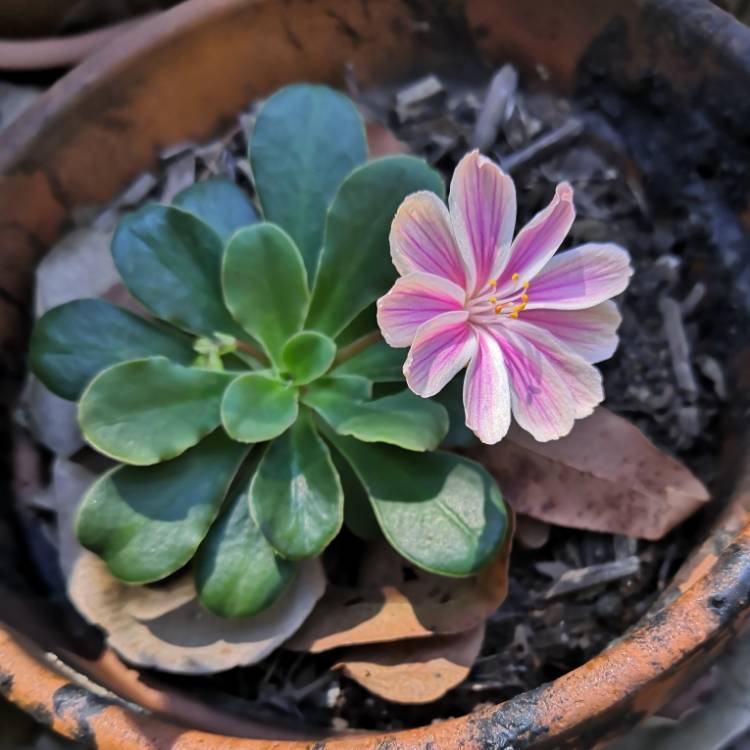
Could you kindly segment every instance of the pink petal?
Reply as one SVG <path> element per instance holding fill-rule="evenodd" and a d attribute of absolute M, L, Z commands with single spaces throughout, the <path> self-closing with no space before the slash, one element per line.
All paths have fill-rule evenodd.
<path fill-rule="evenodd" d="M 510 394 L 507 371 L 501 348 L 495 337 L 480 328 L 476 328 L 477 342 L 477 349 L 469 364 L 464 382 L 463 397 L 467 427 L 473 431 L 483 443 L 492 444 L 499 442 L 509 430 L 511 415 Z"/>
<path fill-rule="evenodd" d="M 399 273 L 403 275 L 416 271 L 420 271 L 437 275 L 465 287 L 465 270 L 453 236 L 448 210 L 442 201 L 432 192 L 422 191 L 409 195 L 401 204 L 392 222 L 389 236 L 392 260 Z"/>
<path fill-rule="evenodd" d="M 512 413 L 518 424 L 540 442 L 556 439 L 567 434 L 572 428 L 575 417 L 575 409 L 569 388 L 554 363 L 530 339 L 516 331 L 516 327 L 504 324 L 490 329 L 497 339 L 502 349 L 509 375 Z"/>
<path fill-rule="evenodd" d="M 428 273 L 414 272 L 400 278 L 386 295 L 380 298 L 377 303 L 377 321 L 386 342 L 393 347 L 402 347 L 411 345 L 417 330 L 423 323 L 443 313 L 463 309 L 465 294 L 462 288 L 450 281 Z"/>
<path fill-rule="evenodd" d="M 451 182 L 449 198 L 450 216 L 457 244 L 467 269 L 468 281 L 467 290 L 482 290 L 496 275 L 496 269 L 505 263 L 513 234 L 516 216 L 516 196 L 513 181 L 493 162 L 475 150 L 464 156 L 457 166 Z"/>
<path fill-rule="evenodd" d="M 571 350 L 561 344 L 547 331 L 530 323 L 519 320 L 508 320 L 492 328 L 494 334 L 507 344 L 503 347 L 510 373 L 512 399 L 515 391 L 517 398 L 513 400 L 513 413 L 520 426 L 529 432 L 540 442 L 565 436 L 572 428 L 573 420 L 589 416 L 604 397 L 601 375 L 598 370 Z M 506 346 L 522 353 L 514 370 Z M 546 391 L 546 396 L 541 394 L 534 394 L 535 389 Z M 525 362 L 528 369 L 525 374 L 520 371 Z"/>
<path fill-rule="evenodd" d="M 521 314 L 522 320 L 545 329 L 564 345 L 590 363 L 603 361 L 611 357 L 616 350 L 619 340 L 616 332 L 621 322 L 621 317 L 616 305 L 610 301 L 606 301 L 594 307 L 581 310 L 528 309 Z"/>
<path fill-rule="evenodd" d="M 544 269 L 534 278 L 528 291 L 529 297 L 528 308 L 571 309 L 582 309 L 592 307 L 624 291 L 632 274 L 629 255 L 625 249 L 613 244 L 590 243 L 565 252 L 551 259 Z"/>
<path fill-rule="evenodd" d="M 512 280 L 513 274 L 518 274 L 519 281 L 530 281 L 548 262 L 561 245 L 570 230 L 575 217 L 572 186 L 564 182 L 557 186 L 555 196 L 547 208 L 538 213 L 520 231 L 513 242 L 507 264 L 500 271 L 501 278 L 498 284 L 498 293 L 507 288 L 516 288 L 520 285 Z"/>
<path fill-rule="evenodd" d="M 426 322 L 419 328 L 404 365 L 403 369 L 409 389 L 423 397 L 430 397 L 437 393 L 466 365 L 476 349 L 476 337 L 468 321 L 468 311 L 464 311 L 444 313 Z"/>

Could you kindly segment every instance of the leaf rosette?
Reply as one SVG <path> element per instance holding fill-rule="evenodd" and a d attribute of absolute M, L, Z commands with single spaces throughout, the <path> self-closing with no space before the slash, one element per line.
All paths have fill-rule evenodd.
<path fill-rule="evenodd" d="M 444 199 L 444 182 L 424 161 L 405 155 L 368 160 L 363 123 L 349 99 L 325 87 L 302 84 L 281 89 L 262 107 L 249 142 L 258 208 L 240 187 L 224 179 L 199 182 L 177 195 L 172 205 L 148 204 L 123 219 L 112 240 L 112 254 L 123 283 L 150 315 L 146 319 L 99 299 L 76 300 L 48 311 L 35 326 L 29 356 L 31 369 L 53 393 L 78 403 L 79 427 L 92 447 L 120 463 L 94 483 L 79 506 L 76 529 L 81 544 L 101 557 L 114 577 L 135 585 L 163 580 L 191 562 L 199 600 L 210 611 L 225 617 L 247 617 L 268 608 L 292 581 L 300 561 L 320 555 L 344 526 L 365 539 L 381 533 L 400 554 L 426 571 L 456 577 L 473 575 L 492 559 L 508 530 L 507 514 L 497 485 L 478 463 L 439 449 L 449 430 L 446 407 L 404 388 L 403 354 L 378 339 L 373 303 L 396 281 L 388 250 L 388 232 L 399 204 L 412 192 L 429 191 Z"/>

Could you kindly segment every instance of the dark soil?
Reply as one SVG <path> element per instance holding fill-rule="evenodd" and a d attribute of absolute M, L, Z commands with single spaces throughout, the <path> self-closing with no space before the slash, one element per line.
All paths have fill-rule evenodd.
<path fill-rule="evenodd" d="M 640 108 L 650 109 L 653 99 L 648 93 L 635 104 L 601 92 L 593 82 L 574 99 L 560 99 L 544 92 L 542 77 L 508 93 L 506 105 L 493 142 L 484 149 L 512 172 L 518 189 L 519 225 L 548 203 L 557 182 L 566 179 L 575 187 L 578 215 L 569 242 L 614 241 L 630 249 L 637 273 L 619 302 L 623 317 L 620 349 L 603 367 L 608 407 L 632 420 L 658 445 L 682 460 L 710 487 L 717 486 L 720 416 L 727 412 L 727 364 L 750 319 L 732 298 L 733 277 L 721 261 L 717 247 L 722 236 L 705 214 L 714 175 L 727 172 L 722 163 L 699 162 L 672 195 L 649 175 L 649 163 L 631 148 L 633 139 L 652 137 Z M 500 701 L 562 675 L 592 657 L 643 615 L 669 581 L 705 527 L 704 519 L 694 519 L 657 543 L 559 528 L 540 529 L 548 538 L 539 549 L 516 548 L 512 554 L 509 597 L 489 621 L 483 652 L 469 678 L 437 703 L 419 707 L 393 705 L 372 696 L 351 681 L 327 671 L 338 655 L 301 656 L 281 650 L 259 665 L 205 678 L 167 678 L 176 684 L 230 710 L 284 722 L 337 728 L 397 729 L 466 713 L 482 703 Z M 474 85 L 443 80 L 428 98 L 403 104 L 405 87 L 354 94 L 369 115 L 388 125 L 415 153 L 424 155 L 449 178 L 458 159 L 473 145 L 476 120 L 485 103 L 486 78 Z M 210 172 L 229 175 L 251 190 L 244 135 L 240 127 L 221 143 L 189 154 L 198 177 Z M 565 570 L 626 560 L 635 554 L 640 560 L 639 572 L 548 600 L 546 593 Z M 177 173 L 175 166 L 186 152 L 175 151 L 165 158 L 166 182 Z M 662 108 L 675 114 L 677 105 L 661 92 Z M 345 537 L 336 543 L 339 555 L 352 548 Z M 684 337 L 688 350 L 678 353 Z"/>

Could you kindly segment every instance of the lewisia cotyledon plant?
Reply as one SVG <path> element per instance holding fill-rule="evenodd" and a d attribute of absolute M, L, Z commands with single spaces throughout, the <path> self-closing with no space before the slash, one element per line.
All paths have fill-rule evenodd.
<path fill-rule="evenodd" d="M 517 214 L 514 182 L 492 161 L 473 150 L 457 166 L 450 185 L 449 209 L 434 193 L 417 192 L 404 199 L 392 223 L 390 242 L 392 260 L 401 277 L 378 303 L 378 324 L 387 343 L 394 347 L 411 347 L 403 369 L 409 388 L 422 397 L 434 396 L 468 363 L 463 392 L 467 426 L 485 443 L 497 443 L 508 431 L 512 414 L 518 424 L 540 442 L 560 438 L 571 430 L 575 419 L 588 416 L 603 399 L 602 378 L 593 364 L 611 357 L 617 345 L 620 316 L 611 298 L 624 290 L 632 273 L 628 252 L 614 244 L 589 243 L 555 255 L 574 221 L 573 188 L 567 183 L 558 184 L 553 201 L 512 238 Z"/>

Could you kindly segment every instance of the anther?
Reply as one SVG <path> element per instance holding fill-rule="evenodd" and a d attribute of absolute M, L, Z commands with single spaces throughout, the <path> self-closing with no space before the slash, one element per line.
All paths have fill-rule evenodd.
<path fill-rule="evenodd" d="M 522 284 L 522 288 L 526 290 L 529 288 L 530 284 L 530 282 L 528 281 L 524 281 Z"/>
<path fill-rule="evenodd" d="M 493 296 L 489 298 L 489 302 L 492 304 L 494 304 L 497 302 L 497 298 L 494 296 Z"/>
<path fill-rule="evenodd" d="M 520 277 L 519 273 L 513 273 L 511 277 L 513 281 L 517 281 Z"/>
<path fill-rule="evenodd" d="M 497 285 L 497 281 L 493 279 L 489 281 L 489 285 L 491 288 L 495 288 Z"/>
<path fill-rule="evenodd" d="M 516 319 L 518 319 L 519 315 L 520 314 L 516 311 L 514 311 L 510 313 L 510 317 Z"/>
<path fill-rule="evenodd" d="M 502 311 L 504 307 L 504 305 L 500 304 L 502 305 L 497 305 L 495 308 L 495 312 L 496 314 L 500 314 Z"/>
<path fill-rule="evenodd" d="M 523 303 L 527 303 L 529 299 L 529 295 L 525 293 L 521 294 L 521 299 Z"/>

